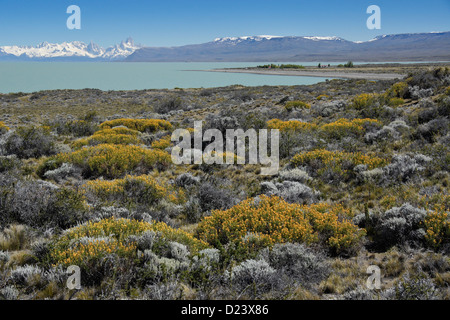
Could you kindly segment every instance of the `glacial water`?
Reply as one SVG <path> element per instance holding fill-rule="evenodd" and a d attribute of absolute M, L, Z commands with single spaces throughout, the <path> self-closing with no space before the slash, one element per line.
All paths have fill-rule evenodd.
<path fill-rule="evenodd" d="M 199 88 L 218 87 L 238 84 L 248 86 L 271 85 L 301 85 L 318 83 L 327 78 L 265 75 L 234 73 L 205 72 L 200 70 L 255 66 L 268 63 L 250 63 L 246 62 L 238 63 L 138 63 L 103 62 L 0 62 L 0 93 L 25 92 L 33 92 L 42 90 L 95 88 L 103 90 L 135 90 L 148 89 Z M 295 64 L 312 65 L 317 65 L 317 63 L 300 63 Z"/>

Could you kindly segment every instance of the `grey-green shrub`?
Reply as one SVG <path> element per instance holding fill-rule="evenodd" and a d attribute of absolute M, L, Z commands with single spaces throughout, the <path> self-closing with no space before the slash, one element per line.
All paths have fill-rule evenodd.
<path fill-rule="evenodd" d="M 375 214 L 371 212 L 367 214 L 358 214 L 353 220 L 358 226 L 372 229 L 374 234 L 373 237 L 373 241 L 379 246 L 385 249 L 397 245 L 409 244 L 416 246 L 422 245 L 424 240 L 425 232 L 423 228 L 423 223 L 427 213 L 425 210 L 414 207 L 408 203 L 406 203 L 400 207 L 394 207 L 382 214 Z"/>
<path fill-rule="evenodd" d="M 299 182 L 293 181 L 283 181 L 282 183 L 262 182 L 260 186 L 263 194 L 270 195 L 276 195 L 282 198 L 286 201 L 290 203 L 310 204 L 317 201 L 320 193 Z"/>
<path fill-rule="evenodd" d="M 43 271 L 42 269 L 36 266 L 32 265 L 27 265 L 23 266 L 20 266 L 10 272 L 9 280 L 16 284 L 23 285 L 27 285 L 33 278 L 33 277 L 42 275 Z"/>
<path fill-rule="evenodd" d="M 2 297 L 6 300 L 16 300 L 19 296 L 20 293 L 19 292 L 15 287 L 16 286 L 9 285 L 11 286 L 7 286 L 1 289 L 0 290 L 0 297 Z"/>
<path fill-rule="evenodd" d="M 8 136 L 3 147 L 7 155 L 11 155 L 13 154 L 20 158 L 38 158 L 42 156 L 48 156 L 56 153 L 54 138 L 48 130 L 44 128 L 31 126 L 33 127 L 20 127 Z"/>
<path fill-rule="evenodd" d="M 305 286 L 322 281 L 330 271 L 324 255 L 314 251 L 303 244 L 295 243 L 285 243 L 283 244 L 275 244 L 272 249 L 264 249 L 260 254 L 269 264 L 281 274 L 292 280 Z"/>
<path fill-rule="evenodd" d="M 245 289 L 250 294 L 258 294 L 270 291 L 276 281 L 276 270 L 270 266 L 268 262 L 264 260 L 259 260 L 249 259 L 232 268 L 229 278 L 232 284 L 234 290 L 241 294 Z"/>
<path fill-rule="evenodd" d="M 433 280 L 424 274 L 411 275 L 407 272 L 397 283 L 391 292 L 391 297 L 396 300 L 437 300 L 441 299 L 441 297 L 435 286 Z"/>

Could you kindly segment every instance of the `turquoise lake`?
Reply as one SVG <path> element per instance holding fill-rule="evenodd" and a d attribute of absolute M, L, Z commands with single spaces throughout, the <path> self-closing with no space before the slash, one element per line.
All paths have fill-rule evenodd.
<path fill-rule="evenodd" d="M 241 63 L 142 63 L 99 62 L 0 62 L 0 93 L 25 92 L 33 92 L 42 90 L 95 88 L 103 90 L 138 90 L 145 89 L 202 88 L 226 86 L 237 84 L 248 86 L 271 85 L 300 85 L 317 83 L 325 80 L 327 78 L 265 75 L 230 73 L 208 72 L 200 71 L 221 68 L 246 67 L 268 64 L 267 62 L 251 63 L 246 62 Z M 300 63 L 295 64 L 310 65 L 317 65 L 317 63 Z"/>
<path fill-rule="evenodd" d="M 272 63 L 270 62 L 180 62 L 176 63 L 170 62 L 151 62 L 135 63 L 113 62 L 0 62 L 0 93 L 24 92 L 28 93 L 42 90 L 94 88 L 104 90 L 129 90 L 220 87 L 238 84 L 248 86 L 273 85 L 305 85 L 318 83 L 331 78 L 291 76 L 285 76 L 233 73 L 207 72 L 201 70 L 249 67 Z M 272 62 L 276 64 L 300 64 L 306 66 L 315 66 L 319 62 Z M 346 62 L 332 62 L 333 65 Z M 329 62 L 321 62 L 326 65 Z"/>

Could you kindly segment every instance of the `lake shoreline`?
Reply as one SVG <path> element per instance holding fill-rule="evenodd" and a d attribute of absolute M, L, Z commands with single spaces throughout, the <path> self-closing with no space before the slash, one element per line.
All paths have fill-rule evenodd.
<path fill-rule="evenodd" d="M 389 80 L 400 79 L 404 78 L 407 74 L 389 73 L 379 73 L 357 72 L 346 72 L 324 71 L 291 70 L 269 69 L 254 69 L 230 68 L 228 69 L 219 69 L 203 70 L 201 71 L 214 72 L 237 73 L 257 74 L 262 75 L 292 76 L 314 77 L 329 78 L 352 79 L 377 80 Z"/>

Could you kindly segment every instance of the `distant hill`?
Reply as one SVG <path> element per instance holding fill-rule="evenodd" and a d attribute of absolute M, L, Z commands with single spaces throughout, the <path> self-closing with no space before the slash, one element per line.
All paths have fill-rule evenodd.
<path fill-rule="evenodd" d="M 185 61 L 198 62 L 222 62 L 304 61 L 365 61 L 369 62 L 386 61 L 450 61 L 450 32 L 434 32 L 428 33 L 385 35 L 379 36 L 371 40 L 363 42 L 353 42 L 337 37 L 291 36 L 284 37 L 274 36 L 259 36 L 218 38 L 211 42 L 202 44 L 188 45 L 176 47 L 144 47 L 137 50 L 123 61 L 136 62 L 181 62 Z"/>

